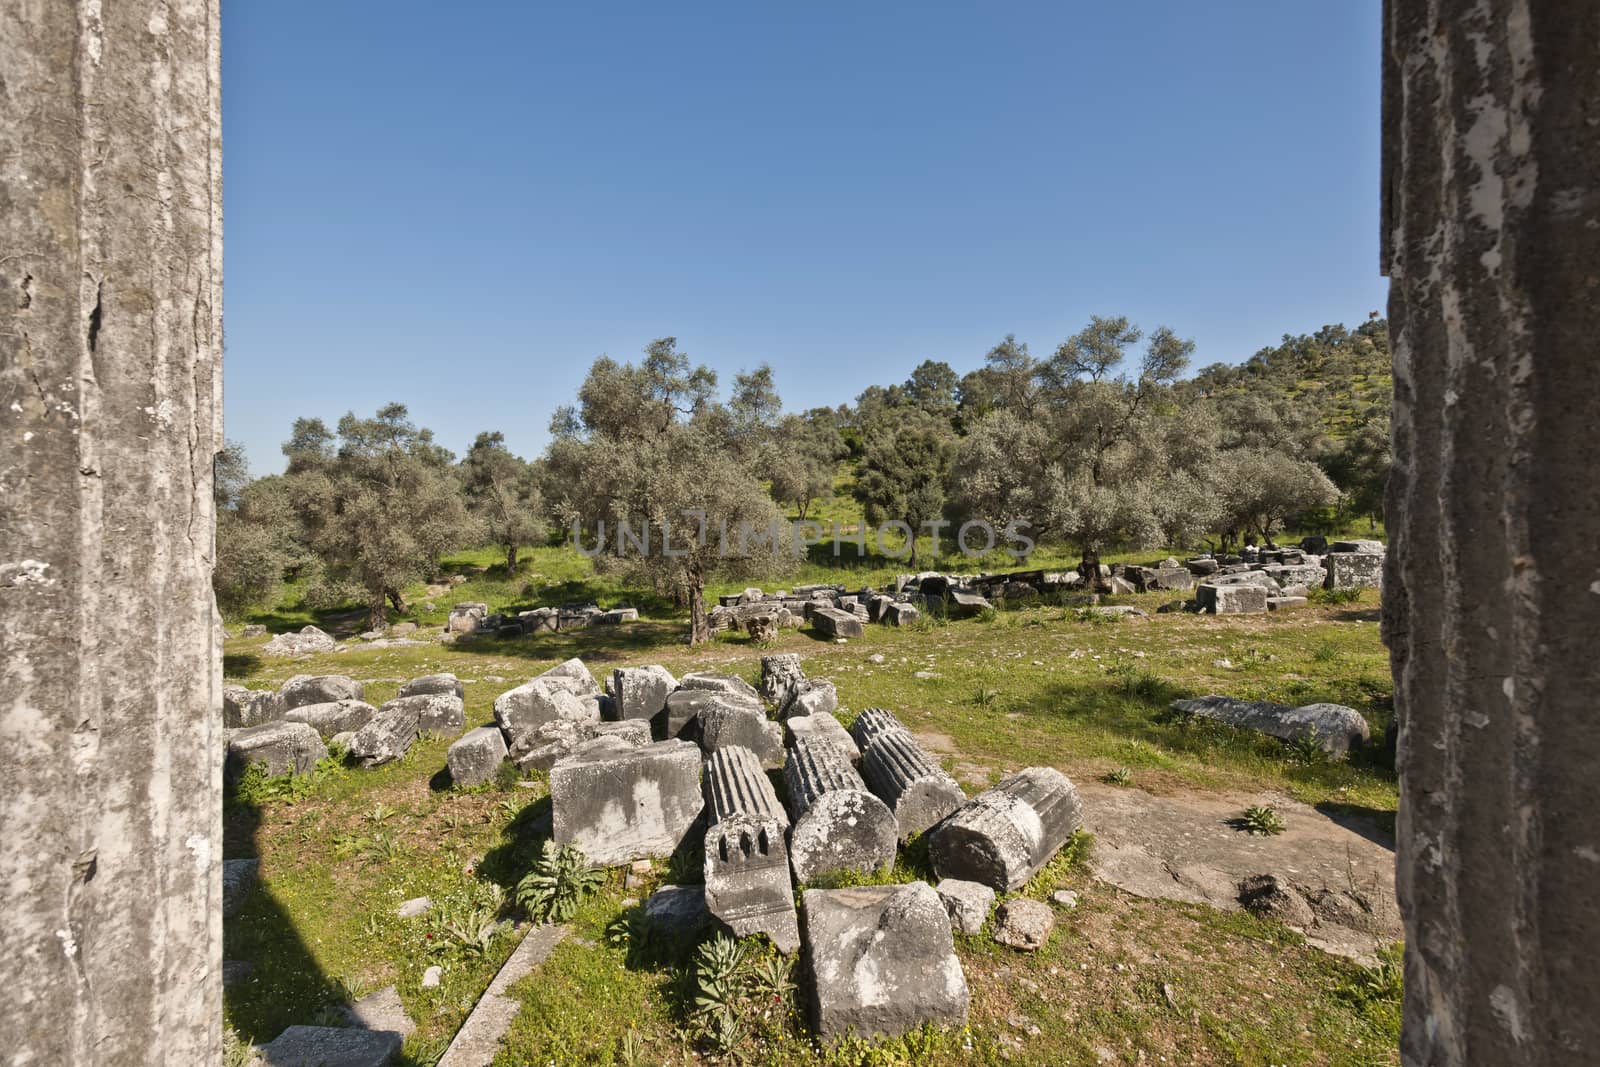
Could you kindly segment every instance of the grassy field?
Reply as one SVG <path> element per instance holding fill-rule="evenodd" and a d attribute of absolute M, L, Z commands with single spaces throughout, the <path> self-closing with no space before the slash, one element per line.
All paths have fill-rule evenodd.
<path fill-rule="evenodd" d="M 366 681 L 369 702 L 391 698 L 405 678 L 449 670 L 466 680 L 469 725 L 489 721 L 495 695 L 573 654 L 600 676 L 622 664 L 661 663 L 676 673 L 711 668 L 755 679 L 763 651 L 800 651 L 809 674 L 835 680 L 846 720 L 865 706 L 889 707 L 916 729 L 967 787 L 982 787 L 1012 768 L 1047 763 L 1083 780 L 1126 767 L 1135 786 L 1155 793 L 1277 788 L 1309 803 L 1391 817 L 1397 800 L 1393 770 L 1381 748 L 1350 762 L 1301 761 L 1279 743 L 1168 716 L 1171 698 L 1215 692 L 1301 703 L 1327 699 L 1359 708 L 1379 735 L 1391 717 L 1388 662 L 1377 635 L 1376 597 L 1262 616 L 1153 615 L 1146 621 L 1103 622 L 1051 604 L 905 630 L 877 627 L 844 646 L 787 630 L 767 649 L 732 634 L 690 651 L 670 603 L 649 603 L 638 625 L 443 646 L 362 648 L 287 662 L 260 656 L 261 639 L 227 641 L 225 670 L 229 680 L 266 687 L 297 673 L 342 672 Z M 251 978 L 227 992 L 228 1021 L 244 1039 L 267 1040 L 288 1024 L 313 1021 L 347 997 L 394 982 L 420 1029 L 407 1045 L 415 1064 L 438 1055 L 514 944 L 517 935 L 481 936 L 484 917 L 518 917 L 501 895 L 525 873 L 548 826 L 548 798 L 537 779 L 457 791 L 443 770 L 447 739 L 425 739 L 397 764 L 371 771 L 326 764 L 310 782 L 252 782 L 227 805 L 227 855 L 261 857 L 263 887 L 225 932 L 227 958 L 255 963 Z M 747 1041 L 748 1062 L 805 1064 L 1004 1063 L 1395 1064 L 1399 991 L 1390 972 L 1369 972 L 1308 947 L 1287 927 L 1199 907 L 1135 899 L 1093 881 L 1079 863 L 1049 868 L 1029 891 L 1072 888 L 1082 895 L 1044 952 L 1021 954 L 979 938 L 957 940 L 974 998 L 966 1032 L 918 1035 L 886 1045 L 815 1047 L 791 1017 L 797 1009 L 787 994 L 763 1011 Z M 658 865 L 645 884 L 625 888 L 620 870 L 578 913 L 571 936 L 523 988 L 523 1007 L 500 1063 L 717 1063 L 691 1026 L 690 946 L 612 945 L 606 930 L 654 885 L 698 870 L 692 855 Z M 419 621 L 442 622 L 449 602 L 480 599 L 498 607 L 572 599 L 627 597 L 568 550 L 537 549 L 515 582 L 490 568 L 492 552 L 457 557 L 450 566 L 472 576 Z M 396 904 L 423 894 L 439 905 L 423 919 L 396 919 Z M 423 970 L 437 962 L 445 971 L 438 989 L 421 988 Z M 300 619 L 283 609 L 257 617 L 279 629 Z M 851 584 L 903 569 L 894 564 L 849 575 Z M 912 856 L 896 875 L 927 876 Z M 1120 598 L 1153 610 L 1162 596 Z"/>

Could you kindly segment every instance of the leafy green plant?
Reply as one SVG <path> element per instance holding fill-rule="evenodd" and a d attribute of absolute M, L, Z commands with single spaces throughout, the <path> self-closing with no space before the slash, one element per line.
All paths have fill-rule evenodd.
<path fill-rule="evenodd" d="M 1309 599 L 1316 603 L 1334 605 L 1342 605 L 1360 602 L 1362 589 L 1353 587 L 1342 587 L 1332 589 L 1322 588 L 1310 590 Z"/>
<path fill-rule="evenodd" d="M 1126 766 L 1120 766 L 1103 775 L 1102 780 L 1108 784 L 1123 786 L 1127 786 L 1132 784 L 1133 777 L 1131 769 Z"/>
<path fill-rule="evenodd" d="M 408 847 L 392 834 L 379 832 L 366 839 L 362 852 L 371 861 L 381 863 L 392 863 L 404 857 L 409 851 Z"/>
<path fill-rule="evenodd" d="M 536 922 L 563 922 L 569 920 L 580 905 L 604 884 L 605 869 L 588 865 L 581 851 L 572 845 L 558 847 L 553 841 L 547 840 L 531 872 L 520 881 L 516 888 L 516 900 Z"/>
<path fill-rule="evenodd" d="M 1283 820 L 1273 807 L 1262 805 L 1251 805 L 1236 821 L 1238 828 L 1254 836 L 1270 836 L 1282 833 L 1286 828 Z"/>
<path fill-rule="evenodd" d="M 365 819 L 375 825 L 381 824 L 396 815 L 398 811 L 379 800 L 366 814 Z"/>
<path fill-rule="evenodd" d="M 1285 743 L 1290 762 L 1302 766 L 1317 766 L 1329 761 L 1328 753 L 1321 747 L 1314 733 L 1305 733 Z"/>

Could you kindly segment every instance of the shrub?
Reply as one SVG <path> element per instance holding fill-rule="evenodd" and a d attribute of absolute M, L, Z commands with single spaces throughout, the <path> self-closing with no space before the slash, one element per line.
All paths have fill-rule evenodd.
<path fill-rule="evenodd" d="M 548 839 L 543 846 L 541 857 L 535 863 L 532 871 L 519 882 L 516 888 L 516 899 L 535 922 L 563 922 L 571 918 L 581 904 L 601 887 L 606 875 L 602 868 L 588 865 L 581 851 L 570 845 L 559 847 Z"/>
<path fill-rule="evenodd" d="M 1254 836 L 1272 836 L 1283 832 L 1286 827 L 1280 815 L 1270 806 L 1254 805 L 1246 809 L 1237 822 L 1238 828 Z"/>

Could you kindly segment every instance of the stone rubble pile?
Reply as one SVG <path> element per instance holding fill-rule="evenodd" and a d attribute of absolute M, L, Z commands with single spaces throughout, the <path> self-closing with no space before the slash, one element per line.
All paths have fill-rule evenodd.
<path fill-rule="evenodd" d="M 1193 557 L 1177 568 L 1172 558 L 1152 567 L 1114 566 L 1111 581 L 1115 591 L 1142 592 L 1160 589 L 1194 588 L 1193 600 L 1165 605 L 1160 611 L 1183 610 L 1216 614 L 1247 614 L 1303 607 L 1312 588 L 1339 589 L 1381 588 L 1386 550 L 1381 542 L 1369 540 L 1329 541 L 1320 537 L 1307 537 L 1299 547 L 1246 547 L 1237 555 Z M 1186 580 L 1178 575 L 1179 568 L 1189 576 Z"/>
<path fill-rule="evenodd" d="M 491 613 L 487 604 L 476 602 L 461 602 L 451 608 L 445 628 L 448 635 L 490 635 L 502 637 L 513 637 L 542 632 L 563 632 L 587 628 L 593 625 L 614 625 L 639 621 L 638 609 L 630 607 L 603 610 L 593 603 L 563 605 L 558 607 L 543 606 L 510 615 Z"/>
<path fill-rule="evenodd" d="M 452 674 L 436 674 L 405 682 L 396 698 L 376 707 L 364 700 L 364 686 L 344 675 L 296 675 L 275 691 L 225 685 L 223 693 L 223 718 L 226 731 L 226 766 L 229 779 L 237 779 L 251 763 L 260 763 L 269 776 L 307 773 L 328 753 L 327 742 L 337 742 L 368 767 L 399 759 L 421 734 L 457 735 L 465 728 L 464 685 Z"/>

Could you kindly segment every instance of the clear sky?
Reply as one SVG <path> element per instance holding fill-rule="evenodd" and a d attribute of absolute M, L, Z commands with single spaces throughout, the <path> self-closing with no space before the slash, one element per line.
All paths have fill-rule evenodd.
<path fill-rule="evenodd" d="M 296 415 L 337 416 L 398 400 L 457 453 L 482 429 L 503 430 L 513 451 L 538 454 L 552 409 L 570 400 L 594 356 L 634 360 L 651 338 L 667 335 L 722 376 L 769 361 L 789 410 L 850 401 L 865 385 L 901 381 L 925 357 L 968 371 L 1008 331 L 1043 356 L 1095 314 L 1126 314 L 1148 329 L 1162 323 L 1198 341 L 1197 364 L 1238 361 L 1281 337 L 1383 309 L 1387 285 L 1377 276 L 1380 0 L 1233 0 L 1125 3 L 642 4 L 384 0 L 241 0 L 224 5 L 226 434 L 244 443 L 257 473 L 281 469 L 279 447 Z"/>

